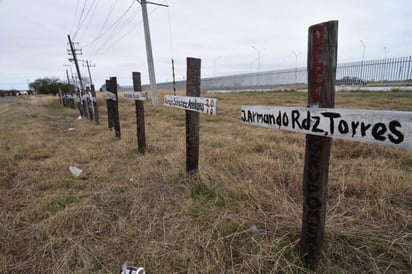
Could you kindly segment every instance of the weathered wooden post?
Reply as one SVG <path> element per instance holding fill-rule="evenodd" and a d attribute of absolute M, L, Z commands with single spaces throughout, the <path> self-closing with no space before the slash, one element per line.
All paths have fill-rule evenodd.
<path fill-rule="evenodd" d="M 110 77 L 111 87 L 112 88 L 111 92 L 115 94 L 115 99 L 113 103 L 114 126 L 115 132 L 115 137 L 120 139 L 121 137 L 121 133 L 119 117 L 118 104 L 118 97 L 117 82 L 117 78 L 115 77 Z"/>
<path fill-rule="evenodd" d="M 335 109 L 334 105 L 337 52 L 337 37 L 338 21 L 330 21 L 309 27 L 308 70 L 308 107 L 256 106 L 241 106 L 241 119 L 243 123 L 270 128 L 306 134 L 305 159 L 303 177 L 303 209 L 300 251 L 303 263 L 307 267 L 315 271 L 319 263 L 324 235 L 329 162 L 331 142 L 332 138 L 339 138 L 347 140 L 383 145 L 405 149 L 412 150 L 412 112 L 394 111 L 356 110 Z"/>
<path fill-rule="evenodd" d="M 73 94 L 69 93 L 68 97 L 69 103 L 69 105 L 71 109 L 75 109 L 75 100 Z"/>
<path fill-rule="evenodd" d="M 70 107 L 72 109 L 76 109 L 75 96 L 74 98 L 73 92 L 71 93 L 69 93 L 67 97 L 68 97 L 69 108 Z"/>
<path fill-rule="evenodd" d="M 113 102 L 109 95 L 111 94 L 112 87 L 111 86 L 112 84 L 110 80 L 106 80 L 106 88 L 107 92 L 104 93 L 106 98 L 107 109 L 108 121 L 108 128 L 111 129 L 113 128 L 114 124 L 113 114 L 112 109 L 112 102 Z"/>
<path fill-rule="evenodd" d="M 95 88 L 95 87 L 92 83 L 91 87 L 91 91 L 93 99 L 93 103 L 95 118 L 94 116 L 95 120 L 95 123 L 98 124 L 99 124 L 99 115 L 97 99 Z"/>
<path fill-rule="evenodd" d="M 77 87 L 76 92 L 77 98 L 77 102 L 81 118 L 82 117 L 84 116 L 83 112 L 82 99 L 82 94 L 80 88 Z"/>
<path fill-rule="evenodd" d="M 85 90 L 81 90 L 81 96 L 82 104 L 81 102 L 83 116 L 87 118 L 89 117 L 88 111 L 87 96 L 88 98 L 87 91 Z"/>
<path fill-rule="evenodd" d="M 145 154 L 146 150 L 145 124 L 144 111 L 144 100 L 146 100 L 146 98 L 145 93 L 142 92 L 141 83 L 141 76 L 140 72 L 133 72 L 132 74 L 134 91 L 136 91 L 137 92 L 135 98 L 136 117 L 137 125 L 137 136 L 138 150 L 141 154 Z"/>
<path fill-rule="evenodd" d="M 217 115 L 218 107 L 218 99 L 212 98 L 206 98 L 200 97 L 200 85 L 201 81 L 200 77 L 201 65 L 201 59 L 193 58 L 187 58 L 187 75 L 186 92 L 187 96 L 178 96 L 166 95 L 164 98 L 164 104 L 167 106 L 183 109 L 187 112 L 185 113 L 186 119 L 186 170 L 188 174 L 192 174 L 198 172 L 199 158 L 199 112 L 211 115 Z"/>
<path fill-rule="evenodd" d="M 186 110 L 186 169 L 187 173 L 194 173 L 198 171 L 199 156 L 199 113 L 194 111 Z M 187 60 L 186 96 L 195 97 L 200 97 L 201 71 L 201 59 L 188 57 Z"/>
<path fill-rule="evenodd" d="M 89 117 L 90 121 L 93 121 L 95 118 L 94 102 L 94 97 L 92 95 L 90 87 L 86 86 L 85 95 L 83 96 L 87 99 L 85 100 L 87 103 L 87 108 L 89 113 Z"/>
<path fill-rule="evenodd" d="M 305 266 L 314 270 L 318 266 L 323 241 L 325 221 L 328 176 L 331 142 L 332 138 L 307 134 L 306 139 L 305 158 L 303 180 L 303 194 L 304 198 L 303 205 L 302 230 L 301 234 L 300 251 Z M 337 59 L 337 43 L 338 21 L 331 21 L 315 25 L 309 27 L 308 47 L 308 107 L 313 108 L 334 108 L 335 94 L 335 83 Z"/>
<path fill-rule="evenodd" d="M 61 88 L 59 88 L 59 94 L 58 92 L 59 96 L 59 100 L 61 105 L 66 106 L 66 103 L 65 105 L 63 94 Z"/>

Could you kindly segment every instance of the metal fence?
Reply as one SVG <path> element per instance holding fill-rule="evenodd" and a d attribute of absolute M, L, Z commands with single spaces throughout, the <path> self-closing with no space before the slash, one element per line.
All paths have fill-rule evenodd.
<path fill-rule="evenodd" d="M 386 59 L 369 60 L 362 62 L 349 63 L 339 64 L 337 67 L 337 80 L 348 79 L 344 77 L 349 77 L 356 80 L 357 79 L 365 83 L 376 82 L 396 82 L 412 80 L 412 72 L 411 61 L 412 59 L 410 55 L 409 57 L 392 58 Z"/>
<path fill-rule="evenodd" d="M 336 85 L 364 85 L 372 83 L 399 82 L 407 81 L 412 82 L 412 56 L 406 57 L 390 58 L 337 64 L 336 81 Z M 302 88 L 307 86 L 307 67 L 299 68 L 242 74 L 209 78 L 203 78 L 201 81 L 201 86 L 203 90 L 244 90 L 294 88 Z M 163 90 L 173 90 L 173 82 L 167 82 L 165 83 L 158 83 L 158 89 Z M 186 88 L 186 81 L 176 81 L 176 89 L 181 90 Z M 150 89 L 150 85 L 146 85 L 142 87 L 145 91 Z"/>

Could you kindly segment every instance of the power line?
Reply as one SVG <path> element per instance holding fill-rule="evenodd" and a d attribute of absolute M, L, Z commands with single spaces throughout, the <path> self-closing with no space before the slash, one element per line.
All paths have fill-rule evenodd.
<path fill-rule="evenodd" d="M 110 18 L 111 14 L 112 13 L 114 9 L 117 4 L 118 0 L 113 0 L 109 9 L 109 10 L 108 14 L 107 14 L 102 26 L 101 27 L 100 31 L 98 32 L 96 37 L 100 35 L 103 31 L 105 26 L 106 26 L 107 23 L 109 18 Z"/>
<path fill-rule="evenodd" d="M 87 22 L 86 26 L 82 32 L 82 34 L 80 38 L 78 39 L 80 42 L 86 33 L 92 20 L 94 15 L 96 11 L 96 9 L 100 0 L 93 0 L 93 1 L 87 13 L 86 12 L 85 21 L 87 17 L 88 18 L 88 22 Z M 91 12 L 90 16 L 89 14 L 91 10 Z"/>
<path fill-rule="evenodd" d="M 114 37 L 109 36 L 102 45 L 103 45 L 100 49 L 92 54 L 94 54 L 93 57 L 95 57 L 99 55 L 99 53 L 105 50 L 106 51 L 110 49 L 121 41 L 133 31 L 136 30 L 137 27 L 143 23 L 143 20 L 141 20 L 136 23 L 137 24 L 132 25 L 130 29 L 126 32 L 119 38 L 116 37 L 118 36 L 112 36 Z M 149 15 L 153 14 L 158 8 L 158 7 L 153 8 L 149 14 Z M 113 40 L 111 44 L 107 44 L 107 43 L 109 40 Z M 166 2 L 165 0 L 163 3 Z M 172 55 L 173 57 L 173 52 Z"/>
<path fill-rule="evenodd" d="M 142 21 L 139 21 L 138 23 L 134 25 L 125 33 L 119 38 L 116 39 L 110 44 L 106 47 L 101 48 L 97 51 L 96 51 L 94 56 L 96 56 L 101 52 L 104 50 L 106 50 L 106 51 L 110 49 L 115 45 L 119 43 L 121 41 L 133 31 L 136 30 L 136 27 L 142 24 Z M 103 46 L 107 45 L 104 42 Z M 107 37 L 109 38 L 106 40 L 107 42 L 110 37 Z"/>
<path fill-rule="evenodd" d="M 73 35 L 73 38 L 74 40 L 80 28 L 80 24 L 81 24 L 84 13 L 85 8 L 88 0 L 85 0 L 81 13 L 80 18 L 79 16 L 79 20 L 77 24 L 76 29 Z"/>
<path fill-rule="evenodd" d="M 77 0 L 76 9 L 75 7 L 75 12 L 72 23 L 72 28 L 71 26 L 72 33 L 74 32 L 75 22 L 76 17 L 77 15 L 79 3 L 80 0 Z"/>
<path fill-rule="evenodd" d="M 135 1 L 133 0 L 130 6 L 127 8 L 125 12 L 123 12 L 121 16 L 112 24 L 100 35 L 93 40 L 87 43 L 84 47 L 87 47 L 93 43 L 99 40 L 109 31 L 118 24 L 119 24 L 120 20 L 128 13 L 131 8 L 135 3 Z"/>
<path fill-rule="evenodd" d="M 86 12 L 84 13 L 83 11 L 84 17 L 83 15 L 81 21 L 79 21 L 78 27 L 76 32 L 75 35 L 76 37 L 81 32 L 83 37 L 91 21 L 95 11 L 97 7 L 97 2 L 98 4 L 99 0 L 93 0 L 93 1 L 89 7 L 88 7 Z M 83 30 L 82 28 L 84 24 L 87 20 L 87 24 L 85 28 Z M 85 4 L 88 1 L 86 0 Z M 89 13 L 93 12 L 92 13 L 92 14 Z M 80 40 L 79 38 L 78 40 Z"/>
<path fill-rule="evenodd" d="M 137 9 L 125 19 L 124 18 L 130 10 L 135 2 L 133 1 L 132 3 L 123 14 L 112 23 L 108 28 L 104 29 L 110 17 L 112 11 L 117 4 L 118 0 L 114 0 L 111 4 L 109 11 L 104 21 L 102 26 L 94 39 L 86 43 L 83 47 L 87 48 L 91 46 L 91 55 L 95 57 L 103 51 L 111 48 L 134 30 L 134 28 L 141 24 L 142 20 L 128 29 L 131 24 L 133 20 L 137 15 Z M 168 6 L 163 4 L 168 0 L 163 0 L 162 4 L 158 4 L 155 8 L 150 10 L 150 14 L 154 13 L 160 6 Z M 101 40 L 99 43 L 95 43 L 100 40 Z M 107 39 L 102 40 L 104 37 Z M 111 43 L 108 41 L 112 41 Z"/>
<path fill-rule="evenodd" d="M 127 19 L 125 19 L 114 26 L 111 31 L 107 35 L 106 39 L 98 44 L 94 47 L 94 52 L 93 50 L 91 55 L 96 56 L 101 52 L 110 48 L 114 45 L 119 43 L 125 36 L 126 35 L 122 35 L 119 39 L 118 37 L 123 33 L 128 33 L 133 30 L 133 28 L 129 30 L 128 29 L 133 18 L 137 17 L 137 11 L 139 10 L 134 10 L 136 11 L 129 15 Z"/>
<path fill-rule="evenodd" d="M 129 27 L 133 20 L 137 14 L 137 9 L 133 14 L 129 15 L 129 17 L 122 22 L 119 22 L 122 18 L 118 18 L 114 23 L 103 32 L 101 28 L 100 34 L 96 36 L 93 40 L 87 43 L 84 47 L 85 48 L 89 47 L 93 43 L 103 38 L 104 35 L 111 29 L 112 29 L 110 34 L 99 47 L 94 44 L 94 48 L 100 47 L 98 50 L 94 49 L 92 51 L 95 57 L 97 55 L 96 51 L 100 52 L 102 49 L 106 49 L 110 48 L 120 40 L 127 36 L 130 32 L 134 30 L 133 27 L 127 31 L 123 32 L 123 30 Z M 160 6 L 167 6 L 163 4 L 168 0 L 164 0 L 164 1 L 153 9 L 150 10 L 149 14 L 153 14 Z M 113 40 L 112 44 L 106 47 L 108 40 Z M 133 26 L 136 27 L 141 24 L 142 24 L 142 20 Z M 119 32 L 114 32 L 121 27 L 123 29 Z M 125 16 L 127 13 L 127 11 L 122 14 L 121 17 Z M 104 25 L 109 17 L 106 17 Z M 130 10 L 131 6 L 127 9 Z M 122 31 L 124 35 L 121 35 Z M 134 0 L 132 4 L 135 3 Z M 116 38 L 120 36 L 120 38 Z"/>
<path fill-rule="evenodd" d="M 93 52 L 94 56 L 97 56 L 101 51 L 110 49 L 112 47 L 117 44 L 132 31 L 136 29 L 136 27 L 142 23 L 142 20 L 135 24 L 129 29 L 128 28 L 133 20 L 130 19 L 134 19 L 137 15 L 138 10 L 136 9 L 134 13 L 133 13 L 124 21 L 120 24 L 120 23 L 115 27 L 112 30 L 110 34 L 101 45 L 95 52 Z M 120 28 L 122 29 L 119 32 L 115 33 L 115 31 Z M 123 35 L 118 38 L 118 37 L 123 31 Z M 109 43 L 110 39 L 113 42 Z"/>

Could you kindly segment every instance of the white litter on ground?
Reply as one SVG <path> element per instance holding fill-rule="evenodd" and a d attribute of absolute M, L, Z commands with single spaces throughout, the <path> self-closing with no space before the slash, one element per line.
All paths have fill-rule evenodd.
<path fill-rule="evenodd" d="M 82 170 L 74 166 L 70 166 L 69 169 L 73 176 L 76 177 L 80 176 L 82 172 Z"/>

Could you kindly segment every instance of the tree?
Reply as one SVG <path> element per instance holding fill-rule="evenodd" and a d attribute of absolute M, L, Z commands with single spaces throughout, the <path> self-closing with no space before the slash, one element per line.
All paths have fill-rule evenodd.
<path fill-rule="evenodd" d="M 39 94 L 51 94 L 55 95 L 59 93 L 59 90 L 62 90 L 63 93 L 70 93 L 74 91 L 76 87 L 72 85 L 64 82 L 59 79 L 55 77 L 50 78 L 46 77 L 45 78 L 41 78 L 37 79 L 29 84 L 29 87 Z"/>

